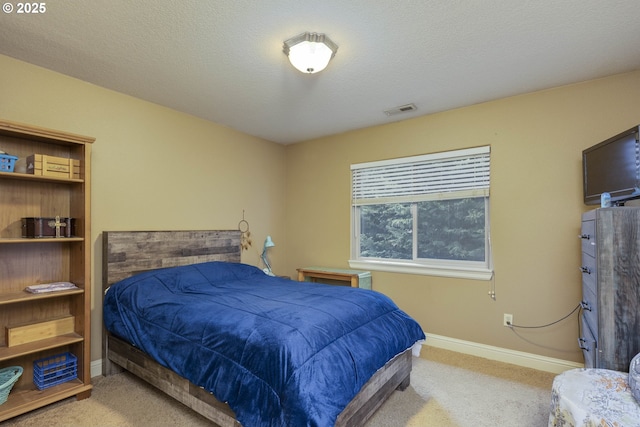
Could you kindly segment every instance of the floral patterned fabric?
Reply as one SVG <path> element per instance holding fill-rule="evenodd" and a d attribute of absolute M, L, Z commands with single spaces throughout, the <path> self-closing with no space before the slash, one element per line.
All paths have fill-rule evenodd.
<path fill-rule="evenodd" d="M 636 400 L 636 401 L 640 403 L 640 354 L 637 354 L 632 360 L 630 364 L 629 371 L 629 383 L 631 390 L 632 394 Z"/>
<path fill-rule="evenodd" d="M 602 369 L 573 369 L 558 375 L 553 382 L 550 414 L 548 427 L 640 427 L 640 405 L 634 398 L 628 383 L 628 373 Z"/>

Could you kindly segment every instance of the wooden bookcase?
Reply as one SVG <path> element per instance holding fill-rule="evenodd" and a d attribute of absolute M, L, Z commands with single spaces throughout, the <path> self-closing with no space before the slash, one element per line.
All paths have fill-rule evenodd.
<path fill-rule="evenodd" d="M 39 176 L 15 172 L 0 172 L 0 368 L 19 365 L 25 370 L 13 388 L 6 402 L 0 406 L 0 421 L 4 420 L 69 397 L 86 398 L 91 395 L 90 362 L 90 312 L 91 304 L 90 180 L 91 148 L 94 138 L 18 123 L 0 120 L 0 150 L 23 159 L 33 154 L 61 157 L 80 161 L 80 177 L 75 179 Z M 33 382 L 33 361 L 68 352 L 77 357 L 77 379 L 39 391 Z M 22 219 L 26 217 L 57 217 L 76 217 L 75 236 L 67 238 L 22 238 Z M 74 331 L 13 346 L 7 344 L 7 328 L 19 325 L 37 325 L 73 315 Z M 24 290 L 29 285 L 69 280 L 81 289 L 32 295 Z"/>

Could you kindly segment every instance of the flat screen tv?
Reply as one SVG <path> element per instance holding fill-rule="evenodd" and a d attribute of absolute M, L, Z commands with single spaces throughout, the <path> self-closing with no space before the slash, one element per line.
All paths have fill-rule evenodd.
<path fill-rule="evenodd" d="M 614 205 L 623 205 L 625 200 L 640 198 L 639 180 L 640 176 L 640 147 L 639 138 L 640 124 L 583 151 L 583 175 L 584 203 L 588 205 L 600 204 L 601 193 L 608 192 Z"/>

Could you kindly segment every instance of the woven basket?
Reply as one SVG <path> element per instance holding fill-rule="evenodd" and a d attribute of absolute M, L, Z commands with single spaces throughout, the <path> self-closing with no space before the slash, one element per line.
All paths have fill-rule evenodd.
<path fill-rule="evenodd" d="M 5 403 L 7 401 L 9 393 L 14 385 L 22 374 L 23 372 L 23 368 L 19 366 L 12 366 L 6 368 L 0 369 L 0 405 Z"/>

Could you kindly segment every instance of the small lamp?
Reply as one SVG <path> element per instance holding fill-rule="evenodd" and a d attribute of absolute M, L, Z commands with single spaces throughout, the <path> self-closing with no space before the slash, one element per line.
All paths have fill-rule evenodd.
<path fill-rule="evenodd" d="M 263 262 L 266 267 L 263 271 L 268 275 L 270 276 L 274 276 L 269 262 L 267 256 L 267 252 L 268 248 L 274 247 L 275 245 L 270 235 L 268 235 L 265 240 L 263 248 L 263 251 L 261 255 L 261 258 Z"/>
<path fill-rule="evenodd" d="M 304 73 L 316 73 L 323 70 L 334 56 L 338 48 L 336 44 L 323 34 L 305 32 L 284 42 L 283 51 L 288 57 L 290 62 L 295 68 Z"/>

